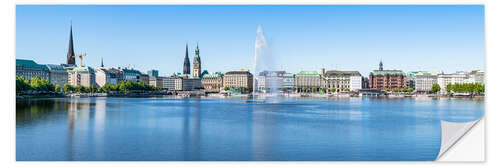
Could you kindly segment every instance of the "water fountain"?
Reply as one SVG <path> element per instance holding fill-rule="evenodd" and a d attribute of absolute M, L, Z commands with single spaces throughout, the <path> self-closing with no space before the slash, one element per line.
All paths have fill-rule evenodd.
<path fill-rule="evenodd" d="M 283 72 L 278 71 L 278 66 L 275 62 L 274 58 L 271 53 L 268 42 L 266 38 L 260 25 L 259 25 L 257 30 L 257 34 L 255 43 L 254 64 L 254 68 L 253 72 L 254 76 L 253 87 L 253 96 L 260 99 L 272 100 L 274 97 L 278 97 L 280 95 L 281 81 L 280 76 Z"/>

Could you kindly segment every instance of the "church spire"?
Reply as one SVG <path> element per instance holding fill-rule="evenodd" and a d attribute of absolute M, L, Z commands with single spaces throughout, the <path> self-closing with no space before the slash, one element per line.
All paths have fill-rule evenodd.
<path fill-rule="evenodd" d="M 382 59 L 379 64 L 379 70 L 382 71 L 383 70 L 383 66 Z"/>
<path fill-rule="evenodd" d="M 103 62 L 103 58 L 101 56 L 101 67 L 104 67 Z"/>
<path fill-rule="evenodd" d="M 70 32 L 69 43 L 67 56 L 67 60 L 66 64 L 67 64 L 75 65 L 75 57 L 73 45 L 72 27 L 72 21 L 70 24 Z"/>
<path fill-rule="evenodd" d="M 183 74 L 190 74 L 190 63 L 188 53 L 188 46 L 186 43 L 186 49 L 184 61 L 183 72 Z"/>

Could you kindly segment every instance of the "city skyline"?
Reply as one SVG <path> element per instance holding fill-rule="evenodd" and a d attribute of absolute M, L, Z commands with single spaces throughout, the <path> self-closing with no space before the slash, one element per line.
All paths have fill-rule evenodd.
<path fill-rule="evenodd" d="M 195 44 L 199 43 L 203 70 L 225 72 L 244 68 L 250 70 L 253 66 L 253 49 L 257 26 L 262 25 L 266 36 L 270 39 L 272 52 L 282 70 L 293 73 L 303 70 L 358 70 L 365 76 L 378 67 L 378 61 L 383 60 L 385 69 L 399 69 L 405 71 L 442 71 L 449 73 L 457 71 L 484 70 L 484 7 L 480 5 L 442 6 L 361 6 L 342 5 L 336 6 L 144 6 L 80 6 L 48 5 L 40 6 L 18 5 L 16 12 L 16 58 L 31 59 L 43 64 L 58 64 L 66 62 L 71 19 L 73 23 L 73 35 L 76 54 L 86 52 L 90 56 L 84 57 L 84 65 L 99 67 L 103 58 L 105 66 L 118 66 L 122 67 L 130 65 L 143 72 L 152 69 L 160 70 L 160 75 L 182 72 L 182 64 L 185 53 L 184 45 L 189 44 L 189 58 L 193 61 Z M 83 15 L 77 12 L 71 13 L 74 9 L 95 11 Z M 293 12 L 303 11 L 310 14 L 298 15 Z M 168 26 L 172 22 L 184 23 L 180 25 Z M 256 19 L 250 19 L 250 14 L 255 14 Z M 210 13 L 203 16 L 196 15 L 204 12 Z M 230 11 L 234 16 L 223 15 Z M 403 12 L 408 13 L 406 17 L 399 15 Z M 159 21 L 160 16 L 167 17 Z M 332 14 L 330 17 L 323 14 Z"/>

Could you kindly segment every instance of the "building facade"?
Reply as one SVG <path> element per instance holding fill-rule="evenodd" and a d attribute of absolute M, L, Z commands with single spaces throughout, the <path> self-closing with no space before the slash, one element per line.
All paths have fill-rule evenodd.
<path fill-rule="evenodd" d="M 153 86 L 157 88 L 163 89 L 163 81 L 165 77 L 153 76 L 149 76 L 149 85 Z"/>
<path fill-rule="evenodd" d="M 104 86 L 106 84 L 115 84 L 119 83 L 122 79 L 122 71 L 118 69 L 114 68 L 106 67 L 95 68 L 95 78 L 97 86 L 100 87 Z"/>
<path fill-rule="evenodd" d="M 163 84 L 162 88 L 168 90 L 181 90 L 182 88 L 182 83 L 181 78 L 175 77 L 176 76 L 171 76 L 169 77 L 164 77 L 162 81 L 163 81 Z M 178 87 L 177 86 L 176 88 L 177 84 L 179 84 Z"/>
<path fill-rule="evenodd" d="M 242 88 L 247 87 L 250 92 L 253 91 L 253 73 L 252 75 L 249 71 L 245 71 L 241 70 L 243 71 L 230 71 L 224 74 L 223 81 L 223 86 L 231 88 L 232 87 L 240 87 Z"/>
<path fill-rule="evenodd" d="M 283 71 L 263 71 L 259 73 L 259 74 L 256 78 L 255 82 L 257 92 L 261 92 L 265 93 L 268 92 L 278 92 L 281 90 L 283 83 L 283 75 L 287 72 Z"/>
<path fill-rule="evenodd" d="M 141 81 L 141 77 L 142 73 L 140 71 L 132 69 L 124 68 L 120 68 L 122 75 L 123 75 L 122 78 L 124 81 L 130 81 L 137 82 Z"/>
<path fill-rule="evenodd" d="M 295 74 L 289 73 L 284 73 L 282 79 L 282 85 L 281 83 L 282 88 L 286 89 L 288 91 L 293 90 L 293 89 L 295 86 Z"/>
<path fill-rule="evenodd" d="M 449 84 L 461 84 L 469 82 L 468 80 L 469 76 L 469 73 L 461 71 L 458 72 L 450 74 L 447 74 L 441 73 L 437 75 L 437 82 L 440 86 L 441 89 L 440 92 L 446 92 L 446 86 Z"/>
<path fill-rule="evenodd" d="M 397 88 L 399 89 L 406 88 L 406 75 L 403 71 L 399 70 L 385 70 L 384 71 L 382 62 L 380 62 L 379 66 L 379 70 L 375 70 L 371 72 L 369 77 L 370 83 L 370 89 L 386 89 L 393 90 Z"/>
<path fill-rule="evenodd" d="M 356 91 L 362 88 L 362 78 L 361 74 L 357 71 L 343 71 L 331 70 L 333 71 L 328 71 L 322 75 L 323 81 L 322 88 L 326 88 L 328 92 L 329 91 L 335 90 L 336 92 L 343 91 Z"/>
<path fill-rule="evenodd" d="M 437 79 L 438 78 L 436 74 L 432 74 L 427 72 L 420 72 L 414 75 L 415 84 L 415 87 L 414 87 L 416 91 L 424 92 L 428 92 L 432 90 L 432 85 L 437 83 L 438 82 Z"/>
<path fill-rule="evenodd" d="M 64 84 L 68 83 L 68 72 L 64 66 L 60 65 L 50 64 L 48 64 L 46 65 L 49 71 L 49 80 L 52 84 L 57 85 L 62 88 L 64 85 Z"/>
<path fill-rule="evenodd" d="M 68 74 L 68 81 L 70 85 L 75 86 L 83 86 L 87 87 L 94 86 L 96 85 L 95 78 L 95 73 L 93 68 L 87 66 L 83 66 L 81 67 L 76 67 L 69 71 Z"/>
<path fill-rule="evenodd" d="M 16 76 L 23 76 L 24 78 L 28 80 L 36 76 L 38 76 L 42 79 L 44 80 L 48 80 L 50 79 L 49 68 L 48 70 L 47 66 L 38 64 L 32 60 L 16 59 Z"/>
<path fill-rule="evenodd" d="M 203 75 L 201 81 L 202 85 L 205 90 L 210 91 L 220 92 L 223 88 L 223 74 L 221 73 L 215 73 L 213 74 L 207 74 Z"/>
<path fill-rule="evenodd" d="M 295 75 L 294 83 L 295 87 L 298 91 L 300 91 L 304 88 L 305 89 L 310 89 L 314 88 L 315 89 L 319 89 L 321 86 L 321 75 L 315 71 L 301 71 Z"/>

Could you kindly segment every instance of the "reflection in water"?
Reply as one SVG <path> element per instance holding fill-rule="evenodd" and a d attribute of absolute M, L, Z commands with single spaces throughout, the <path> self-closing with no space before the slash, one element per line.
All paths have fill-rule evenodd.
<path fill-rule="evenodd" d="M 434 160 L 440 148 L 440 121 L 470 121 L 482 117 L 484 110 L 483 101 L 452 100 L 370 99 L 361 98 L 328 100 L 320 99 L 285 99 L 280 103 L 267 104 L 260 102 L 236 99 L 184 98 L 63 98 L 59 99 L 39 99 L 17 100 L 16 105 L 16 160 L 171 160 L 175 161 L 184 160 L 306 160 Z"/>

